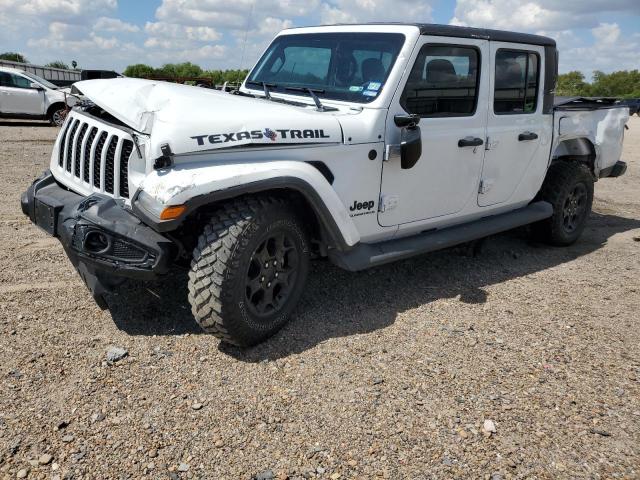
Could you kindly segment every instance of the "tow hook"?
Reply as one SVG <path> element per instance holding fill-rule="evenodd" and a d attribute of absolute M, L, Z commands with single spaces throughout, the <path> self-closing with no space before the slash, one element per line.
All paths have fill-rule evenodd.
<path fill-rule="evenodd" d="M 162 156 L 158 157 L 154 162 L 154 169 L 157 170 L 168 168 L 172 166 L 173 162 L 173 152 L 168 144 L 164 144 L 159 148 L 161 148 Z"/>

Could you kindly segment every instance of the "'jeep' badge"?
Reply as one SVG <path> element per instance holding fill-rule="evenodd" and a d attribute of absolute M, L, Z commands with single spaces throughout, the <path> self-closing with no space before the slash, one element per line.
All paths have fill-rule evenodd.
<path fill-rule="evenodd" d="M 362 202 L 354 201 L 354 204 L 350 208 L 350 212 L 355 212 L 350 215 L 352 217 L 367 215 L 374 213 L 373 209 L 375 205 L 375 201 L 366 201 Z"/>

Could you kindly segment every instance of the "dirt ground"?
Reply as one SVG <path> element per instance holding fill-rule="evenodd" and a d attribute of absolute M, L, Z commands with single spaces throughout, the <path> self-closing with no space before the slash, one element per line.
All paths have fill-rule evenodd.
<path fill-rule="evenodd" d="M 57 129 L 36 123 L 0 122 L 0 446 L 0 478 L 173 478 L 244 479 L 257 478 L 400 479 L 463 478 L 640 478 L 640 117 L 632 118 L 625 143 L 626 177 L 597 182 L 594 212 L 584 236 L 575 246 L 563 249 L 531 244 L 521 230 L 489 239 L 480 257 L 470 258 L 455 252 L 442 252 L 358 274 L 345 273 L 325 262 L 315 263 L 308 289 L 291 323 L 271 341 L 245 351 L 222 345 L 214 338 L 200 334 L 187 306 L 185 277 L 178 273 L 162 283 L 147 286 L 127 284 L 109 299 L 110 311 L 99 311 L 57 242 L 30 224 L 20 211 L 19 195 L 46 166 Z M 128 349 L 129 356 L 112 366 L 106 363 L 106 351 L 111 345 Z M 496 432 L 488 436 L 481 431 L 487 419 L 494 423 Z"/>

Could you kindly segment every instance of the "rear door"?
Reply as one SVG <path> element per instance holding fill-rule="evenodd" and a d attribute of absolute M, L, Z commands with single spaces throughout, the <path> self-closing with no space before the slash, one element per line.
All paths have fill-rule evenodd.
<path fill-rule="evenodd" d="M 539 162 L 548 163 L 551 140 L 548 136 L 549 129 L 545 127 L 550 119 L 542 114 L 543 102 L 542 89 L 544 48 L 540 46 L 516 44 L 500 42 L 491 42 L 491 82 L 489 108 L 487 126 L 487 143 L 477 204 L 482 207 L 521 200 L 512 198 L 520 183 L 528 180 L 527 171 Z"/>
<path fill-rule="evenodd" d="M 383 226 L 407 224 L 455 214 L 471 203 L 475 205 L 484 152 L 489 76 L 489 41 L 476 39 L 439 37 L 423 37 L 416 47 L 409 63 L 409 72 L 402 81 L 390 107 L 386 128 L 388 144 L 399 144 L 401 131 L 393 122 L 396 114 L 418 114 L 421 118 L 422 156 L 411 169 L 402 169 L 398 158 L 384 162 L 381 189 L 382 204 L 389 204 L 379 214 L 379 223 Z"/>
<path fill-rule="evenodd" d="M 31 85 L 32 81 L 29 79 L 20 75 L 6 72 L 0 72 L 0 108 L 3 113 L 34 115 L 43 115 L 44 111 L 44 91 L 32 88 Z"/>

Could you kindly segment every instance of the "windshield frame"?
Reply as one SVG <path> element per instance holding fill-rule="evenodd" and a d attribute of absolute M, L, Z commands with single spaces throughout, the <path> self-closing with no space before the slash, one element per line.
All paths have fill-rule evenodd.
<path fill-rule="evenodd" d="M 31 80 L 40 84 L 44 87 L 49 89 L 56 90 L 58 89 L 58 86 L 30 72 L 24 71 L 19 72 Z"/>
<path fill-rule="evenodd" d="M 380 99 L 384 97 L 383 93 L 387 84 L 394 78 L 394 72 L 401 60 L 410 38 L 406 31 L 400 30 L 324 30 L 318 30 L 290 32 L 286 31 L 275 38 L 261 56 L 243 83 L 243 89 L 256 96 L 262 96 L 264 90 L 262 84 L 267 82 L 271 94 L 299 97 L 311 99 L 306 90 L 312 89 L 322 101 L 356 104 L 362 107 L 376 103 Z M 335 73 L 331 70 L 334 66 L 335 58 L 338 54 L 336 49 L 341 42 L 353 41 L 356 46 L 359 42 L 365 45 L 367 38 L 382 42 L 387 36 L 391 46 L 390 50 L 380 50 L 380 59 L 385 54 L 391 55 L 390 61 L 383 80 L 379 82 L 363 81 L 362 85 L 375 83 L 380 85 L 373 96 L 366 96 L 362 93 L 368 88 L 362 88 L 358 91 L 351 90 L 352 86 L 348 86 L 348 82 L 342 85 L 336 85 Z M 309 37 L 331 49 L 331 57 L 324 83 L 286 82 L 265 78 L 261 75 L 264 68 L 269 66 L 269 62 L 276 63 L 270 57 L 293 37 L 298 38 Z M 305 46 L 312 42 L 300 42 Z M 370 51 L 379 51 L 375 47 Z M 295 40 L 291 46 L 296 47 Z M 356 68 L 355 76 L 359 72 Z M 294 91 L 300 88 L 300 92 Z"/>

